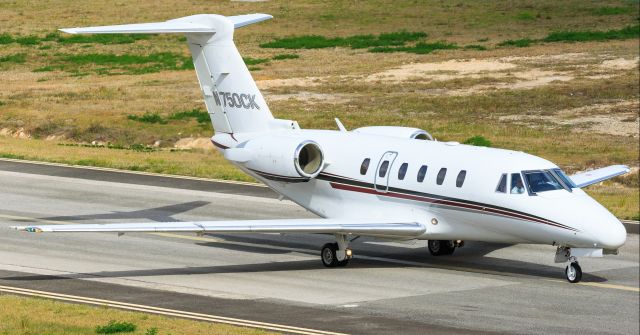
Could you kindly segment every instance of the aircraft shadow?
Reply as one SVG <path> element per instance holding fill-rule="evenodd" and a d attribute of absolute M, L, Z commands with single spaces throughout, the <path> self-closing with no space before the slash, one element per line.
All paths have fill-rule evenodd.
<path fill-rule="evenodd" d="M 129 219 L 137 220 L 144 219 L 160 222 L 174 222 L 179 220 L 172 216 L 175 215 L 208 205 L 211 202 L 201 201 L 194 201 L 190 202 L 176 204 L 141 210 L 131 211 L 126 212 L 122 211 L 117 211 L 109 213 L 94 214 L 65 216 L 47 217 L 42 219 L 46 220 L 65 221 L 98 220 Z"/>
<path fill-rule="evenodd" d="M 464 247 L 469 250 L 461 255 L 444 256 L 436 257 L 430 256 L 426 250 L 418 249 L 407 249 L 384 246 L 377 247 L 378 251 L 368 250 L 359 252 L 346 269 L 405 268 L 425 268 L 444 269 L 483 274 L 516 277 L 544 278 L 549 279 L 564 280 L 563 271 L 557 267 L 522 261 L 483 256 L 487 251 L 503 248 L 505 244 L 479 243 Z M 157 269 L 150 269 L 115 271 L 105 271 L 70 274 L 63 277 L 57 276 L 35 275 L 6 277 L 5 280 L 27 281 L 50 280 L 141 277 L 246 273 L 276 272 L 285 271 L 345 271 L 340 269 L 325 269 L 319 260 L 281 261 L 276 257 L 270 261 L 258 263 L 230 265 L 191 267 L 177 267 Z M 231 250 L 267 254 L 281 254 L 295 251 L 279 250 L 266 252 L 273 244 L 269 243 L 262 247 L 238 245 L 211 242 L 199 244 L 208 247 L 223 247 Z M 586 272 L 583 275 L 583 281 L 594 282 L 607 282 L 605 278 Z M 368 257 L 377 257 L 410 262 L 412 263 L 392 262 L 372 259 Z M 310 255 L 318 256 L 319 252 L 301 252 Z M 367 256 L 367 258 L 358 258 L 357 255 Z M 293 246 L 285 243 L 289 248 Z M 308 244 L 303 246 L 309 248 Z"/>

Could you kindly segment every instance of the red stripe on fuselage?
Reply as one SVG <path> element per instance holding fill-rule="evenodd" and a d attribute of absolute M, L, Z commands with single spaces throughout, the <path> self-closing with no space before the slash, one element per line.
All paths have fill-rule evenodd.
<path fill-rule="evenodd" d="M 390 192 L 382 193 L 370 188 L 355 186 L 334 182 L 330 182 L 330 184 L 333 188 L 338 189 L 362 193 L 405 199 L 423 202 L 443 205 L 481 211 L 485 211 L 493 213 L 497 215 L 520 219 L 549 225 L 569 230 L 577 230 L 574 228 L 565 226 L 557 223 L 507 211 L 478 205 L 470 204 L 447 200 L 407 194 L 394 192 Z"/>

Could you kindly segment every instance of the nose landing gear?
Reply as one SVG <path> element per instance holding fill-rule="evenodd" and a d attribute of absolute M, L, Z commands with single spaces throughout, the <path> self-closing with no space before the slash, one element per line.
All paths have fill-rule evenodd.
<path fill-rule="evenodd" d="M 565 269 L 565 273 L 567 280 L 571 283 L 578 283 L 581 279 L 582 275 L 582 271 L 580 266 L 575 257 L 570 257 L 572 258 L 571 262 Z"/>
<path fill-rule="evenodd" d="M 570 262 L 565 268 L 565 275 L 567 280 L 571 283 L 577 283 L 581 281 L 582 275 L 582 271 L 581 267 L 578 262 L 577 256 L 596 257 L 602 257 L 602 249 L 580 248 L 558 247 L 555 258 L 555 262 L 558 263 Z"/>

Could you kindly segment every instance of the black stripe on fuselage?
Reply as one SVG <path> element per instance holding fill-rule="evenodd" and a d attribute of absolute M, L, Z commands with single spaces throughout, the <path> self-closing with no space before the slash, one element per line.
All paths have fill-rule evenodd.
<path fill-rule="evenodd" d="M 577 229 L 537 216 L 523 212 L 499 206 L 456 198 L 393 187 L 389 187 L 386 193 L 376 191 L 374 184 L 361 181 L 351 178 L 344 177 L 337 175 L 324 172 L 317 177 L 318 179 L 330 182 L 332 187 L 350 191 L 373 194 L 377 195 L 397 198 L 431 203 L 440 206 L 448 206 L 460 209 L 478 211 L 492 215 L 504 216 L 517 219 L 541 223 L 573 231 L 578 231 Z M 336 183 L 350 186 L 350 188 L 340 187 L 332 183 Z"/>
<path fill-rule="evenodd" d="M 278 175 L 252 169 L 248 169 L 251 171 L 269 180 L 284 182 L 293 183 L 308 182 L 310 178 L 300 177 L 294 177 Z"/>

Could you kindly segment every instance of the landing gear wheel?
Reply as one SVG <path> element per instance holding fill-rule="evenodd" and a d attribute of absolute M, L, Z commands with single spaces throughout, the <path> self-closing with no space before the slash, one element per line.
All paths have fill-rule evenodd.
<path fill-rule="evenodd" d="M 571 283 L 578 283 L 581 279 L 582 275 L 582 271 L 580 265 L 576 262 L 571 262 L 565 269 L 565 273 L 567 280 Z"/>
<path fill-rule="evenodd" d="M 435 256 L 446 255 L 452 255 L 455 249 L 455 245 L 453 241 L 445 240 L 428 240 L 428 248 L 431 255 Z"/>
<path fill-rule="evenodd" d="M 321 259 L 325 267 L 330 267 L 343 266 L 347 264 L 342 265 L 338 264 L 341 263 L 337 258 L 336 252 L 338 249 L 337 243 L 327 243 L 322 247 L 321 252 Z"/>

